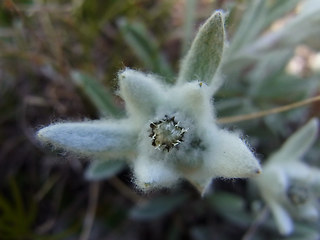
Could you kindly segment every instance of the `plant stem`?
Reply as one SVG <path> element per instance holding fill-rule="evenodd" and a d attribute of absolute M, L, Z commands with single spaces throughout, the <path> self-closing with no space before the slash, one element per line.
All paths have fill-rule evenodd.
<path fill-rule="evenodd" d="M 253 113 L 229 117 L 223 117 L 218 119 L 218 123 L 226 124 L 228 123 L 232 123 L 250 120 L 253 119 L 260 118 L 273 114 L 275 114 L 291 110 L 292 109 L 300 107 L 320 100 L 320 96 L 316 96 L 316 97 L 311 98 L 300 101 L 290 104 L 279 107 L 274 108 L 267 110 L 262 111 Z"/>

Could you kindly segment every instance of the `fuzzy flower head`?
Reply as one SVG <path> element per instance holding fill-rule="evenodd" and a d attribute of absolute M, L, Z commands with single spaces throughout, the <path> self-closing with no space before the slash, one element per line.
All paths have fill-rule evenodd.
<path fill-rule="evenodd" d="M 165 84 L 160 77 L 129 69 L 125 69 L 119 72 L 119 93 L 126 104 L 127 118 L 120 120 L 102 120 L 87 122 L 58 123 L 44 128 L 39 131 L 37 136 L 43 142 L 94 158 L 126 160 L 133 169 L 134 180 L 139 189 L 146 190 L 156 188 L 173 186 L 183 179 L 187 179 L 203 193 L 213 178 L 219 177 L 228 178 L 242 178 L 254 176 L 261 171 L 260 166 L 253 154 L 238 135 L 219 128 L 216 124 L 211 99 L 218 83 L 213 80 L 218 71 L 224 47 L 224 22 L 222 12 L 218 11 L 213 14 L 201 28 L 182 64 L 176 84 L 172 85 Z"/>
<path fill-rule="evenodd" d="M 315 220 L 319 218 L 318 203 L 318 199 L 320 196 L 320 170 L 316 168 L 312 167 L 301 161 L 302 157 L 312 145 L 316 139 L 318 130 L 318 120 L 312 119 L 303 127 L 289 138 L 280 149 L 269 158 L 264 166 L 264 170 L 262 174 L 255 179 L 258 187 L 263 198 L 269 207 L 275 219 L 280 233 L 284 235 L 288 235 L 292 233 L 294 229 L 293 219 L 308 220 Z"/>

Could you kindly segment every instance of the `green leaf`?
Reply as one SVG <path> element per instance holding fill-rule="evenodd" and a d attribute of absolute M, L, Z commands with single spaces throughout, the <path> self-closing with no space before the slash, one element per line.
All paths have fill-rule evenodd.
<path fill-rule="evenodd" d="M 278 75 L 276 74 L 281 74 L 288 62 L 292 58 L 293 50 L 284 49 L 286 50 L 281 50 L 265 54 L 263 59 L 260 59 L 255 66 L 255 68 L 249 73 L 248 77 L 250 81 L 250 86 L 249 95 L 252 97 L 258 97 L 260 96 L 269 90 L 272 92 L 270 88 L 266 88 L 265 85 L 266 84 L 274 79 Z M 287 86 L 289 84 L 286 82 Z M 280 89 L 275 89 L 278 90 Z"/>
<path fill-rule="evenodd" d="M 165 58 L 161 53 L 157 42 L 151 35 L 143 24 L 138 22 L 130 22 L 123 18 L 118 23 L 119 27 L 124 39 L 131 48 L 149 70 L 164 77 L 167 81 L 171 82 L 173 77 L 173 73 L 171 68 Z"/>
<path fill-rule="evenodd" d="M 130 217 L 134 219 L 141 220 L 148 220 L 158 218 L 169 213 L 179 206 L 180 205 L 187 200 L 187 195 L 181 194 L 180 195 L 166 196 L 155 198 L 147 202 L 142 203 L 142 204 L 135 207 L 130 211 Z"/>
<path fill-rule="evenodd" d="M 294 53 L 293 49 L 286 49 L 280 50 L 279 48 L 279 51 L 269 52 L 271 53 L 266 53 L 262 59 L 254 59 L 259 61 L 255 67 L 250 73 L 248 77 L 251 81 L 252 85 L 256 84 L 256 81 L 266 81 L 273 76 L 277 74 L 280 74 L 286 66 L 289 61 L 292 57 Z"/>
<path fill-rule="evenodd" d="M 216 11 L 204 24 L 200 29 L 194 40 L 188 53 L 182 63 L 178 78 L 178 83 L 187 82 L 197 80 L 210 84 L 219 66 L 222 57 L 224 46 L 225 35 L 224 24 L 224 19 L 222 11 Z"/>
<path fill-rule="evenodd" d="M 279 151 L 274 154 L 271 158 L 270 161 L 294 161 L 299 160 L 313 144 L 315 141 L 317 137 L 318 129 L 318 120 L 314 118 L 315 119 L 312 119 L 305 125 L 290 137 L 284 144 Z"/>
<path fill-rule="evenodd" d="M 227 219 L 235 223 L 245 227 L 250 226 L 253 220 L 252 216 L 245 212 L 245 203 L 242 198 L 238 196 L 233 194 L 220 192 L 217 192 L 207 197 L 207 199 L 215 211 Z"/>
<path fill-rule="evenodd" d="M 259 86 L 251 86 L 250 89 L 255 90 L 252 88 L 257 88 L 256 93 L 255 91 L 254 97 L 257 102 L 264 99 L 266 107 L 264 108 L 273 107 L 271 103 L 276 102 L 280 99 L 283 104 L 287 103 L 291 103 L 295 101 L 299 101 L 309 97 L 315 94 L 315 89 L 317 89 L 317 83 L 312 79 L 302 79 L 298 77 L 285 74 L 281 74 L 275 75 L 270 76 L 270 78 L 266 79 L 259 84 L 252 82 L 252 85 L 256 84 Z M 277 101 L 273 100 L 277 98 Z"/>
<path fill-rule="evenodd" d="M 120 160 L 93 160 L 87 169 L 85 173 L 85 175 L 86 179 L 91 180 L 98 180 L 107 179 L 112 177 L 116 175 L 123 170 L 126 166 L 125 162 Z"/>
<path fill-rule="evenodd" d="M 113 98 L 111 93 L 102 85 L 95 79 L 87 74 L 82 73 L 78 71 L 74 71 L 71 73 L 72 79 L 77 86 L 85 93 L 103 117 L 104 116 L 109 116 L 120 117 L 122 114 L 119 110 L 114 104 Z"/>

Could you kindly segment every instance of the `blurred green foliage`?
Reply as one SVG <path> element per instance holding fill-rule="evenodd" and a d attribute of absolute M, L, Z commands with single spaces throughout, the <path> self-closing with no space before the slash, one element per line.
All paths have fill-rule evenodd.
<path fill-rule="evenodd" d="M 119 24 L 120 30 L 123 36 L 123 37 L 134 52 L 141 60 L 146 67 L 148 69 L 157 74 L 166 78 L 168 82 L 173 82 L 173 73 L 168 63 L 164 58 L 159 49 L 158 44 L 155 39 L 153 39 L 150 33 L 148 33 L 145 27 L 142 23 L 134 22 L 130 23 L 125 19 L 120 19 Z"/>
<path fill-rule="evenodd" d="M 34 223 L 37 212 L 35 201 L 27 202 L 27 206 L 24 205 L 20 190 L 18 188 L 17 183 L 13 180 L 9 182 L 10 186 L 12 200 L 6 199 L 6 197 L 0 194 L 0 210 L 2 214 L 0 220 L 0 234 L 2 238 L 9 239 L 21 239 L 25 237 L 28 238 L 33 234 L 32 230 L 32 226 Z"/>
<path fill-rule="evenodd" d="M 169 82 L 174 82 L 174 72 L 178 69 L 180 56 L 185 54 L 197 26 L 218 7 L 227 11 L 227 31 L 229 43 L 223 62 L 222 73 L 225 83 L 214 98 L 218 117 L 231 116 L 249 113 L 272 108 L 308 98 L 319 94 L 319 69 L 310 69 L 309 60 L 319 52 L 320 20 L 320 6 L 318 0 L 307 0 L 308 7 L 301 11 L 301 0 L 263 0 L 203 1 L 187 0 L 183 1 L 113 0 L 75 0 L 71 1 L 53 0 L 2 0 L 0 10 L 0 234 L 0 239 L 80 239 L 85 225 L 86 209 L 93 201 L 89 191 L 89 182 L 83 179 L 84 168 L 87 168 L 87 177 L 96 180 L 108 178 L 102 185 L 96 204 L 96 214 L 92 219 L 91 239 L 239 239 L 256 227 L 249 239 L 282 239 L 276 231 L 272 219 L 268 217 L 256 226 L 257 218 L 264 212 L 259 197 L 249 191 L 246 181 L 228 182 L 217 180 L 214 184 L 216 191 L 202 200 L 187 183 L 182 188 L 184 192 L 164 190 L 143 195 L 132 190 L 131 176 L 125 166 L 109 165 L 102 161 L 89 163 L 63 153 L 58 156 L 40 150 L 33 137 L 34 130 L 56 119 L 108 118 L 123 116 L 123 102 L 113 93 L 117 90 L 116 73 L 125 67 L 129 67 L 157 73 Z M 296 129 L 313 116 L 319 116 L 319 103 L 263 118 L 225 125 L 230 128 L 243 129 L 243 134 L 263 160 L 272 152 Z M 295 234 L 287 239 L 319 239 L 319 223 L 311 224 L 299 222 Z M 310 162 L 319 166 L 319 143 L 307 157 Z M 36 201 L 31 195 L 42 186 L 49 186 L 43 197 Z M 288 67 L 296 58 L 300 59 L 298 72 L 290 72 Z M 307 54 L 303 55 L 298 47 L 307 49 Z M 51 182 L 56 173 L 59 180 Z M 44 222 L 49 224 L 39 232 Z"/>

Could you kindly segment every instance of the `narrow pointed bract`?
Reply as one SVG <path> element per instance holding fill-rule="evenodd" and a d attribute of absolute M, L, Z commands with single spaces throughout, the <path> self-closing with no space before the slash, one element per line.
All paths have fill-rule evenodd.
<path fill-rule="evenodd" d="M 127 68 L 126 70 L 120 71 L 118 76 L 119 80 L 120 90 L 120 96 L 125 100 L 126 104 L 126 108 L 129 114 L 133 116 L 139 115 L 140 116 L 145 116 L 149 117 L 150 115 L 155 114 L 156 109 L 159 104 L 163 100 L 163 87 L 160 82 L 156 80 L 154 75 L 149 74 L 145 74 L 141 72 L 133 70 Z"/>
<path fill-rule="evenodd" d="M 242 140 L 237 135 L 223 130 L 219 130 L 218 134 L 219 138 L 213 138 L 212 148 L 209 154 L 213 158 L 208 165 L 208 168 L 211 168 L 215 176 L 219 176 L 227 178 L 245 178 L 255 176 L 262 171 L 259 163 L 253 154 Z M 224 163 L 228 162 L 228 164 Z"/>
<path fill-rule="evenodd" d="M 294 228 L 293 221 L 287 211 L 279 204 L 275 201 L 272 200 L 268 201 L 267 201 L 277 224 L 279 231 L 282 235 L 288 235 L 292 232 Z"/>
<path fill-rule="evenodd" d="M 62 148 L 77 153 L 87 155 L 110 155 L 114 154 L 119 155 L 133 151 L 137 134 L 133 128 L 124 121 L 115 122 L 111 121 L 91 121 L 87 122 L 78 122 L 58 123 L 50 125 L 38 131 L 37 136 L 39 140 L 45 144 L 50 144 L 56 147 Z"/>
<path fill-rule="evenodd" d="M 188 82 L 193 81 L 199 80 L 204 82 L 209 85 L 212 81 L 219 67 L 220 62 L 222 58 L 224 48 L 225 36 L 224 23 L 224 19 L 223 12 L 219 11 L 215 11 L 212 15 L 203 25 L 200 29 L 195 39 L 192 44 L 190 49 L 182 63 L 178 79 L 178 83 Z"/>

